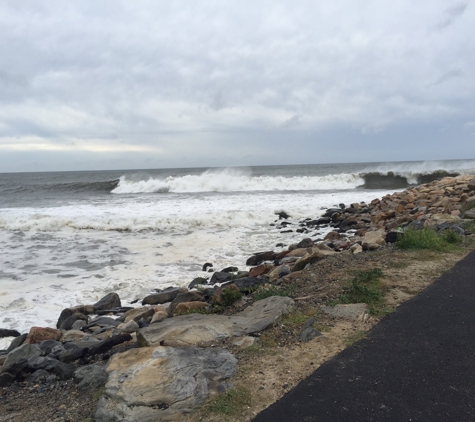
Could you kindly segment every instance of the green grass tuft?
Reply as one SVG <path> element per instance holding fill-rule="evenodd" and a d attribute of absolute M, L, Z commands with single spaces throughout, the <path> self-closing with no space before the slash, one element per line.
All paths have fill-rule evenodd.
<path fill-rule="evenodd" d="M 426 228 L 420 230 L 406 230 L 396 243 L 396 246 L 401 249 L 405 249 L 420 250 L 425 249 L 440 252 L 446 252 L 452 250 L 454 245 L 462 242 L 462 237 L 453 231 L 451 230 L 446 230 L 440 234 L 439 234 L 432 229 Z"/>
<path fill-rule="evenodd" d="M 238 290 L 234 290 L 230 288 L 226 288 L 222 291 L 221 296 L 221 304 L 226 307 L 233 305 L 236 301 L 242 298 L 244 294 L 242 292 Z"/>
<path fill-rule="evenodd" d="M 288 289 L 271 285 L 273 286 L 267 286 L 264 288 L 260 288 L 253 293 L 254 299 L 257 301 L 273 296 L 290 296 L 291 294 L 290 290 Z"/>
<path fill-rule="evenodd" d="M 207 407 L 210 412 L 226 415 L 233 415 L 242 411 L 243 407 L 247 407 L 251 405 L 251 396 L 250 392 L 246 389 L 241 387 L 236 387 L 236 388 L 229 390 L 223 395 L 219 397 Z"/>
<path fill-rule="evenodd" d="M 356 271 L 354 276 L 343 289 L 342 293 L 334 304 L 341 303 L 345 304 L 356 303 L 365 303 L 368 305 L 370 313 L 374 315 L 379 313 L 383 304 L 384 290 L 381 280 L 384 274 L 382 270 L 378 268 L 375 268 L 370 270 L 364 270 Z"/>

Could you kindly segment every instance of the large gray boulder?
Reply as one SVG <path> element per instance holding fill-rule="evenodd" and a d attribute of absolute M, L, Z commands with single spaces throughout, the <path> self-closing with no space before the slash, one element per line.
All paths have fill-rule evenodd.
<path fill-rule="evenodd" d="M 109 376 L 103 396 L 99 401 L 95 417 L 96 422 L 110 422 L 121 421 L 136 422 L 169 421 L 180 420 L 186 414 L 202 406 L 209 398 L 226 391 L 230 386 L 225 380 L 235 375 L 237 359 L 227 351 L 219 348 L 200 349 L 195 347 L 177 348 L 159 347 L 132 349 L 114 356 L 110 361 L 106 369 Z"/>
<path fill-rule="evenodd" d="M 33 357 L 41 356 L 42 352 L 39 346 L 35 344 L 23 344 L 23 345 L 15 349 L 8 354 L 6 359 L 3 365 L 3 369 L 7 369 L 17 363 L 23 360 L 27 360 Z"/>
<path fill-rule="evenodd" d="M 167 319 L 137 331 L 137 340 L 140 346 L 164 345 L 169 346 L 186 346 L 212 342 L 216 340 L 234 336 L 242 336 L 250 333 L 262 331 L 272 326 L 279 317 L 289 311 L 294 302 L 290 297 L 273 296 L 256 302 L 243 311 L 233 316 L 217 315 L 191 314 Z"/>

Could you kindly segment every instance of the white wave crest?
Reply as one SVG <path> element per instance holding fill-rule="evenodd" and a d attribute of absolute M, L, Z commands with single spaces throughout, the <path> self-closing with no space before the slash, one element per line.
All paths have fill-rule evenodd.
<path fill-rule="evenodd" d="M 363 184 L 364 180 L 358 174 L 337 174 L 322 176 L 296 176 L 292 177 L 276 176 L 251 176 L 242 171 L 233 169 L 209 170 L 199 175 L 188 175 L 177 177 L 170 176 L 164 179 L 155 179 L 151 177 L 147 180 L 134 181 L 122 176 L 117 187 L 111 193 L 118 194 L 151 193 L 173 192 L 178 193 L 216 192 L 283 191 L 330 190 L 339 190 L 352 189 Z"/>

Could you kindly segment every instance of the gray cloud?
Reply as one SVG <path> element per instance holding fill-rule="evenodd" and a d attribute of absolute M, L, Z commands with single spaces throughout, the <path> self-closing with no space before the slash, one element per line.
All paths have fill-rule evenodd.
<path fill-rule="evenodd" d="M 72 0 L 65 3 L 58 0 L 16 2 L 12 0 L 0 3 L 0 172 L 18 163 L 18 171 L 25 167 L 19 157 L 28 152 L 42 158 L 33 160 L 49 169 L 59 161 L 52 155 L 62 154 L 64 160 L 77 149 L 77 168 L 95 163 L 103 168 L 127 161 L 130 166 L 181 166 L 183 155 L 192 166 L 226 162 L 230 165 L 256 164 L 270 159 L 269 148 L 279 157 L 285 156 L 290 162 L 335 160 L 333 152 L 309 147 L 322 136 L 340 138 L 339 161 L 352 161 L 355 156 L 354 136 L 378 137 L 380 148 L 374 153 L 383 159 L 397 148 L 393 142 L 386 144 L 392 131 L 406 126 L 408 138 L 415 126 L 473 119 L 467 111 L 475 108 L 475 75 L 467 70 L 475 67 L 475 54 L 467 38 L 475 21 L 473 9 L 462 3 L 452 8 L 447 0 L 384 2 L 363 5 L 347 0 L 330 3 L 276 1 L 204 2 L 104 1 L 97 3 Z M 307 148 L 304 155 L 289 150 L 289 141 Z M 438 21 L 441 30 L 456 20 L 450 31 L 426 31 Z M 243 150 L 236 153 L 236 144 Z"/>
<path fill-rule="evenodd" d="M 468 5 L 466 3 L 462 3 L 451 7 L 446 10 L 444 14 L 444 18 L 436 25 L 436 30 L 440 30 L 444 29 L 449 26 L 458 18 L 464 13 Z"/>

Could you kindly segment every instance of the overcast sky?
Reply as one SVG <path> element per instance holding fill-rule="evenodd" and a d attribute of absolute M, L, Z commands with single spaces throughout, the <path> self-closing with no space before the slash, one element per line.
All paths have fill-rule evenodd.
<path fill-rule="evenodd" d="M 379 0 L 291 1 L 222 1 L 14 0 L 0 1 L 0 172 L 21 171 L 74 170 L 384 161 L 475 158 L 475 2 L 442 0 L 394 1 Z"/>

